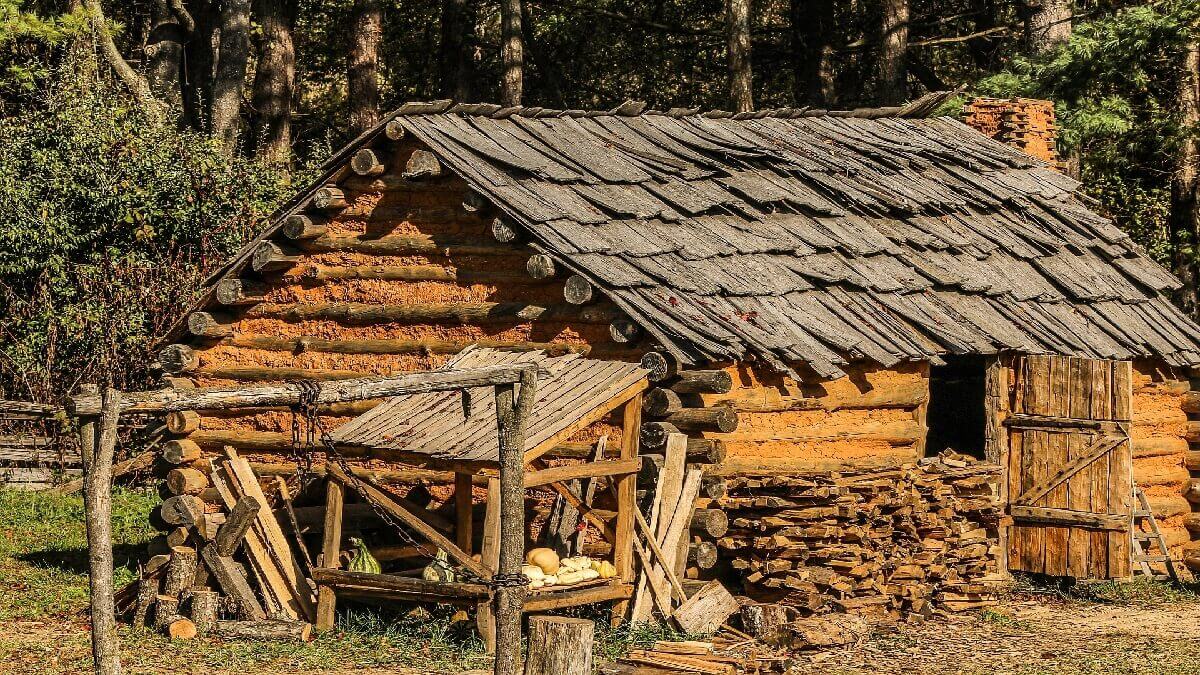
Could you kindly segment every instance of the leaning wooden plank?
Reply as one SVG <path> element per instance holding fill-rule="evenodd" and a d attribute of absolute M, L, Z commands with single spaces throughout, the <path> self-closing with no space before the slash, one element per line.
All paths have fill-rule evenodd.
<path fill-rule="evenodd" d="M 651 507 L 650 525 L 653 533 L 650 537 L 661 543 L 668 527 L 670 518 L 678 506 L 684 477 L 687 437 L 682 434 L 669 434 L 666 443 L 664 461 L 655 486 L 655 495 Z M 654 573 L 658 570 L 654 566 L 643 567 L 643 573 L 638 582 L 634 597 L 632 616 L 632 622 L 644 622 L 650 618 L 651 611 L 647 598 L 647 584 L 652 582 L 661 585 L 663 575 Z M 656 564 L 673 567 L 673 556 L 669 565 L 667 559 L 659 555 Z"/>
<path fill-rule="evenodd" d="M 303 617 L 311 623 L 315 618 L 315 602 L 303 569 L 293 554 L 288 540 L 283 533 L 278 521 L 273 512 L 262 509 L 257 514 L 256 523 L 263 535 L 273 560 L 277 560 L 279 568 L 295 601 L 299 606 Z M 261 504 L 269 503 L 257 479 L 246 460 L 240 457 L 232 447 L 226 447 L 225 454 L 229 460 L 227 464 L 232 470 L 245 496 L 254 497 Z"/>
<path fill-rule="evenodd" d="M 253 528 L 246 532 L 245 545 L 248 559 L 268 607 L 268 612 L 273 614 L 277 612 L 290 619 L 297 619 L 300 615 L 285 581 L 268 554 L 262 535 Z M 233 491 L 226 466 L 221 466 L 209 476 L 214 486 L 228 510 L 234 509 L 241 496 Z"/>
<path fill-rule="evenodd" d="M 253 620 L 266 618 L 266 614 L 255 596 L 239 566 L 229 556 L 221 556 L 217 551 L 215 545 L 210 544 L 204 547 L 201 552 L 201 557 L 220 585 L 221 589 L 234 600 L 238 607 L 238 614 L 241 618 Z"/>
<path fill-rule="evenodd" d="M 705 586 L 676 610 L 673 617 L 685 633 L 697 635 L 706 635 L 715 632 L 731 615 L 739 610 L 739 604 L 719 580 L 714 580 Z"/>
<path fill-rule="evenodd" d="M 475 574 L 484 578 L 490 577 L 490 572 L 468 554 L 459 549 L 457 545 L 421 519 L 400 506 L 392 499 L 391 495 L 362 481 L 350 478 L 337 464 L 326 463 L 327 476 L 350 488 L 362 492 L 365 497 L 414 530 L 437 547 L 446 551 L 449 556 Z"/>
<path fill-rule="evenodd" d="M 701 469 L 692 469 L 688 473 L 678 497 L 676 508 L 669 518 L 667 528 L 657 542 L 661 550 L 660 564 L 647 570 L 648 583 L 660 585 L 668 572 L 673 572 L 675 561 L 674 557 L 678 551 L 678 542 L 686 533 L 694 503 L 699 491 L 702 475 Z"/>

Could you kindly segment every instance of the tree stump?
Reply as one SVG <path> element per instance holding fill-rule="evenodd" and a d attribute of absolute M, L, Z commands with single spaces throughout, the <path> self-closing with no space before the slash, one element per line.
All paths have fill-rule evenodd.
<path fill-rule="evenodd" d="M 177 640 L 189 640 L 195 638 L 198 632 L 197 627 L 193 622 L 187 618 L 180 616 L 175 616 L 166 627 L 165 633 L 170 639 Z"/>
<path fill-rule="evenodd" d="M 584 619 L 553 616 L 533 616 L 528 618 L 528 651 L 525 667 L 525 675 L 591 675 L 593 668 L 592 656 L 594 632 L 594 622 Z"/>
<path fill-rule="evenodd" d="M 217 619 L 220 596 L 217 592 L 209 590 L 197 590 L 192 593 L 191 608 L 191 619 L 198 633 L 205 634 L 212 630 L 216 623 Z"/>
<path fill-rule="evenodd" d="M 167 565 L 166 573 L 162 590 L 162 594 L 182 599 L 183 594 L 190 589 L 193 584 L 196 575 L 197 559 L 196 549 L 185 546 L 177 546 L 171 549 L 171 558 Z"/>
<path fill-rule="evenodd" d="M 781 632 L 791 618 L 788 608 L 779 604 L 757 603 L 742 606 L 740 611 L 743 625 L 748 633 L 767 644 L 779 644 Z"/>

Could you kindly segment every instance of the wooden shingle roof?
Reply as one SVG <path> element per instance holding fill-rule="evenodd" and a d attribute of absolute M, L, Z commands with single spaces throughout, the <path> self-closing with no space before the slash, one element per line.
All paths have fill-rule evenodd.
<path fill-rule="evenodd" d="M 904 108 L 840 112 L 789 109 L 740 114 L 688 110 L 652 111 L 631 103 L 610 111 L 563 111 L 443 102 L 406 104 L 386 119 L 429 147 L 445 165 L 528 233 L 533 246 L 590 280 L 666 348 L 690 364 L 755 356 L 785 371 L 801 360 L 823 376 L 839 376 L 848 360 L 869 359 L 886 366 L 948 354 L 986 354 L 1008 351 L 1122 359 L 1157 356 L 1174 365 L 1200 365 L 1200 327 L 1166 298 L 1180 282 L 1145 255 L 1125 233 L 1086 206 L 1073 179 L 950 118 L 912 118 L 928 112 L 932 98 Z M 383 124 L 338 153 L 316 190 L 352 152 L 382 134 Z M 311 191 L 299 195 L 274 221 L 304 206 Z M 244 265 L 253 245 L 218 274 L 228 274 Z"/>
<path fill-rule="evenodd" d="M 453 462 L 497 463 L 499 454 L 495 397 L 492 387 L 478 387 L 459 392 L 436 392 L 391 398 L 331 433 L 335 442 L 374 450 L 397 451 L 411 457 Z M 536 397 L 526 428 L 526 462 L 539 454 L 539 448 L 560 442 L 572 433 L 595 421 L 645 388 L 647 371 L 636 364 L 588 359 L 574 353 L 552 358 L 541 351 L 516 352 L 490 348 L 468 347 L 440 370 L 536 362 L 539 368 Z"/>

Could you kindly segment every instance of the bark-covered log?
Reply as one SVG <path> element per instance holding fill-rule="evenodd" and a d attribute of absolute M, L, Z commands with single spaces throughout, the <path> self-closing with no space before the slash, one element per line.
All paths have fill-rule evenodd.
<path fill-rule="evenodd" d="M 725 478 L 718 476 L 706 476 L 702 478 L 701 489 L 701 494 L 706 497 L 714 500 L 723 498 L 727 494 L 728 488 L 728 484 Z"/>
<path fill-rule="evenodd" d="M 169 489 L 173 495 L 199 495 L 210 485 L 209 478 L 202 472 L 192 467 L 178 467 L 170 470 L 167 476 L 166 482 Z"/>
<path fill-rule="evenodd" d="M 233 306 L 258 304 L 263 301 L 270 289 L 269 285 L 260 282 L 238 278 L 227 278 L 218 283 L 215 292 L 215 297 L 220 304 Z"/>
<path fill-rule="evenodd" d="M 481 241 L 477 238 L 447 236 L 424 234 L 395 234 L 379 237 L 364 235 L 335 235 L 327 234 L 316 239 L 296 241 L 295 245 L 305 251 L 315 253 L 338 252 L 349 252 L 380 256 L 428 255 L 441 257 L 472 256 L 515 257 L 522 255 L 521 249 L 493 242 Z"/>
<path fill-rule="evenodd" d="M 433 153 L 425 150 L 415 149 L 406 161 L 403 177 L 411 180 L 440 177 L 444 171 L 441 163 Z"/>
<path fill-rule="evenodd" d="M 640 432 L 640 445 L 648 449 L 656 449 L 664 447 L 669 434 L 680 433 L 679 429 L 668 423 L 664 422 L 647 422 L 642 424 Z"/>
<path fill-rule="evenodd" d="M 222 343 L 237 347 L 296 353 L 311 352 L 345 354 L 427 354 L 450 355 L 456 354 L 472 344 L 497 348 L 508 348 L 516 350 L 541 350 L 552 356 L 559 356 L 571 353 L 588 353 L 588 346 L 546 342 L 526 342 L 495 340 L 446 340 L 433 338 L 425 339 L 356 339 L 332 340 L 309 336 L 295 337 L 281 337 L 269 335 L 252 335 L 240 334 Z"/>
<path fill-rule="evenodd" d="M 648 379 L 653 382 L 659 382 L 673 378 L 678 374 L 680 365 L 678 360 L 674 355 L 664 352 L 647 352 L 641 358 L 640 365 L 649 371 Z"/>
<path fill-rule="evenodd" d="M 609 325 L 609 330 L 610 338 L 615 342 L 619 344 L 630 344 L 638 341 L 642 334 L 642 329 L 638 324 L 631 320 L 623 318 L 616 318 Z"/>
<path fill-rule="evenodd" d="M 195 590 L 192 594 L 190 617 L 198 633 L 202 635 L 206 634 L 214 628 L 217 620 L 220 595 L 216 592 L 209 590 Z"/>
<path fill-rule="evenodd" d="M 402 123 L 394 119 L 386 123 L 384 130 L 385 136 L 390 140 L 397 141 L 402 139 L 406 136 L 406 131 Z"/>
<path fill-rule="evenodd" d="M 175 596 L 161 594 L 156 597 L 155 604 L 153 626 L 156 631 L 161 632 L 165 632 L 172 622 L 179 617 L 179 610 L 180 600 Z"/>
<path fill-rule="evenodd" d="M 550 256 L 543 254 L 535 254 L 530 256 L 526 263 L 526 269 L 529 275 L 535 279 L 547 279 L 553 277 L 556 273 L 556 266 L 553 260 Z"/>
<path fill-rule="evenodd" d="M 493 219 L 490 229 L 494 239 L 503 243 L 511 243 L 515 242 L 520 238 L 517 230 L 501 218 L 498 217 Z"/>
<path fill-rule="evenodd" d="M 259 244 L 252 255 L 251 267 L 256 272 L 268 272 L 279 271 L 291 268 L 301 259 L 299 252 L 292 250 L 286 250 L 275 242 L 267 241 Z"/>
<path fill-rule="evenodd" d="M 643 413 L 650 417 L 661 418 L 683 409 L 683 404 L 679 394 L 670 389 L 656 387 L 646 392 L 643 398 Z"/>
<path fill-rule="evenodd" d="M 729 517 L 723 509 L 694 509 L 690 526 L 691 532 L 713 539 L 725 536 L 729 529 Z"/>
<path fill-rule="evenodd" d="M 186 439 L 173 439 L 162 444 L 160 456 L 166 463 L 177 466 L 189 463 L 200 458 L 202 454 L 200 446 L 192 440 Z"/>
<path fill-rule="evenodd" d="M 327 234 L 327 225 L 325 221 L 305 214 L 292 214 L 286 218 L 281 230 L 285 237 L 292 240 L 314 239 Z"/>
<path fill-rule="evenodd" d="M 217 636 L 227 639 L 276 641 L 287 640 L 307 642 L 311 639 L 312 625 L 306 622 L 277 620 L 239 621 L 223 621 L 217 621 L 212 633 Z"/>
<path fill-rule="evenodd" d="M 485 196 L 474 190 L 468 190 L 464 195 L 462 205 L 463 210 L 469 213 L 477 213 L 489 208 L 490 202 Z"/>
<path fill-rule="evenodd" d="M 702 541 L 689 544 L 688 551 L 687 563 L 700 569 L 708 570 L 714 568 L 717 563 L 719 555 L 716 545 L 707 541 Z"/>
<path fill-rule="evenodd" d="M 686 370 L 678 373 L 678 379 L 669 385 L 671 389 L 679 393 L 728 393 L 732 388 L 732 378 L 729 372 L 722 370 Z"/>
<path fill-rule="evenodd" d="M 139 581 L 138 592 L 132 624 L 136 628 L 145 627 L 150 610 L 156 600 L 160 583 L 160 575 L 146 575 Z"/>
<path fill-rule="evenodd" d="M 160 515 L 163 521 L 169 525 L 178 526 L 193 526 L 204 516 L 204 502 L 195 495 L 178 495 L 163 501 L 160 507 Z"/>
<path fill-rule="evenodd" d="M 177 547 L 186 545 L 191 536 L 192 528 L 181 526 L 172 529 L 165 535 L 168 546 L 172 549 Z"/>
<path fill-rule="evenodd" d="M 592 655 L 593 651 L 594 623 L 588 619 L 554 616 L 533 616 L 529 618 L 528 653 L 525 663 L 524 675 L 591 675 L 593 671 Z"/>
<path fill-rule="evenodd" d="M 182 435 L 190 434 L 200 428 L 201 418 L 200 414 L 194 411 L 176 411 L 168 414 L 165 421 L 168 431 L 173 434 Z"/>
<path fill-rule="evenodd" d="M 354 153 L 350 161 L 351 170 L 356 174 L 360 176 L 377 176 L 385 173 L 386 167 L 373 150 L 369 148 L 362 148 Z"/>
<path fill-rule="evenodd" d="M 189 346 L 181 344 L 172 344 L 166 346 L 159 352 L 158 361 L 163 371 L 169 374 L 176 374 L 188 372 L 196 369 L 199 365 L 200 360 L 195 351 Z"/>
<path fill-rule="evenodd" d="M 229 556 L 221 556 L 214 545 L 208 545 L 201 552 L 201 556 L 204 560 L 206 565 L 216 578 L 223 591 L 233 599 L 237 606 L 238 616 L 243 619 L 254 620 L 264 619 L 266 614 L 249 585 L 241 567 Z"/>
<path fill-rule="evenodd" d="M 729 433 L 734 431 L 738 428 L 739 416 L 733 409 L 725 406 L 715 406 L 707 408 L 684 408 L 666 416 L 663 420 L 683 431 L 712 431 L 724 433 Z"/>
<path fill-rule="evenodd" d="M 229 317 L 217 317 L 208 312 L 197 311 L 190 314 L 187 319 L 188 332 L 194 336 L 206 338 L 222 338 L 231 335 L 233 331 L 231 326 Z"/>
<path fill-rule="evenodd" d="M 573 274 L 566 279 L 563 292 L 565 300 L 569 303 L 575 305 L 581 305 L 590 302 L 595 296 L 593 284 L 584 277 L 577 274 Z"/>
<path fill-rule="evenodd" d="M 313 207 L 319 210 L 330 212 L 337 211 L 345 208 L 348 204 L 343 191 L 339 188 L 334 186 L 325 186 L 315 191 L 313 195 L 311 203 Z"/>
<path fill-rule="evenodd" d="M 304 303 L 282 304 L 264 303 L 247 310 L 245 316 L 249 318 L 269 318 L 293 323 L 319 320 L 332 321 L 351 326 L 374 325 L 382 323 L 407 323 L 411 324 L 448 323 L 463 325 L 488 324 L 502 324 L 531 321 L 573 321 L 583 323 L 607 323 L 617 310 L 607 303 L 579 308 L 565 304 L 548 307 L 517 302 L 460 302 L 450 303 L 388 305 L 369 303 Z"/>

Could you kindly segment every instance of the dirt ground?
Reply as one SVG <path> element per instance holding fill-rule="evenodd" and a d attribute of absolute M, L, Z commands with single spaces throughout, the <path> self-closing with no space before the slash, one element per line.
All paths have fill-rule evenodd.
<path fill-rule="evenodd" d="M 879 626 L 863 643 L 799 656 L 790 664 L 796 674 L 938 674 L 949 673 L 1010 675 L 1143 673 L 1154 674 L 1200 673 L 1200 603 L 1190 602 L 1147 607 L 1056 601 L 1013 601 L 993 611 L 935 619 L 921 625 Z M 131 643 L 136 636 L 127 634 L 124 659 L 129 673 L 306 673 L 339 673 L 408 675 L 419 671 L 381 668 L 344 670 L 316 667 L 308 650 L 322 649 L 320 641 L 298 648 L 293 655 L 275 654 L 270 666 L 247 652 L 246 659 L 218 663 L 202 658 L 190 660 L 188 654 L 204 654 L 204 649 L 161 641 Z M 0 625 L 0 673 L 78 673 L 87 667 L 88 637 L 83 623 L 15 621 Z M 419 672 L 428 675 L 438 670 L 433 668 Z"/>

